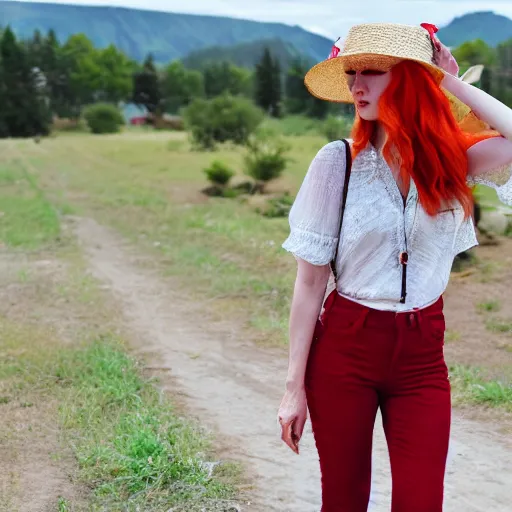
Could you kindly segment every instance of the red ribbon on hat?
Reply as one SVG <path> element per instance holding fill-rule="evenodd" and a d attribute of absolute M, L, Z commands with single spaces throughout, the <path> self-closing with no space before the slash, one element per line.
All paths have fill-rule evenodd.
<path fill-rule="evenodd" d="M 341 49 L 337 44 L 340 40 L 342 38 L 338 38 L 332 47 L 332 48 L 327 60 L 329 60 L 337 57 L 339 54 L 341 50 Z"/>
<path fill-rule="evenodd" d="M 438 40 L 435 36 L 435 35 L 438 31 L 439 30 L 437 26 L 432 24 L 426 23 L 422 23 L 420 26 L 429 32 L 430 37 L 434 46 L 437 51 L 441 51 L 441 46 Z"/>

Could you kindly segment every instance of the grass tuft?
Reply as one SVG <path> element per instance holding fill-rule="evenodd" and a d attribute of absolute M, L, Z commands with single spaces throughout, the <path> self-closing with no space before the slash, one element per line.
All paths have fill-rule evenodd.
<path fill-rule="evenodd" d="M 485 324 L 487 329 L 492 332 L 497 333 L 512 334 L 512 322 L 501 319 L 491 318 L 487 319 Z"/>
<path fill-rule="evenodd" d="M 481 404 L 485 404 L 494 407 L 500 407 L 512 412 L 512 385 L 508 382 L 503 382 L 495 380 L 489 380 L 485 379 L 480 369 L 459 365 L 450 366 L 450 376 L 456 395 L 460 401 Z"/>
<path fill-rule="evenodd" d="M 55 378 L 67 395 L 61 410 L 63 425 L 70 430 L 83 477 L 87 483 L 94 486 L 97 498 L 108 497 L 118 503 L 130 503 L 149 507 L 164 504 L 168 506 L 232 498 L 233 489 L 212 477 L 206 455 L 210 448 L 204 433 L 177 416 L 172 408 L 162 400 L 151 382 L 140 378 L 140 369 L 135 361 L 125 354 L 120 343 L 114 338 L 106 337 L 79 351 L 66 353 L 62 356 L 55 370 Z"/>
<path fill-rule="evenodd" d="M 501 305 L 500 301 L 494 300 L 490 300 L 492 301 L 488 301 L 482 302 L 477 305 L 477 309 L 481 312 L 496 312 L 500 311 L 502 306 Z"/>

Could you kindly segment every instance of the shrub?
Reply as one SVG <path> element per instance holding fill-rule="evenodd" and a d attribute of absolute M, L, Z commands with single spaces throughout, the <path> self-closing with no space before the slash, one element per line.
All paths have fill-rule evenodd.
<path fill-rule="evenodd" d="M 262 193 L 266 183 L 279 177 L 286 167 L 288 160 L 289 160 L 285 153 L 291 148 L 284 140 L 273 132 L 268 131 L 261 131 L 257 134 L 251 137 L 247 143 L 247 153 L 245 157 L 245 172 L 257 182 L 258 188 Z"/>
<path fill-rule="evenodd" d="M 103 103 L 98 103 L 86 107 L 84 111 L 83 116 L 92 132 L 96 134 L 116 133 L 120 131 L 120 127 L 125 124 L 124 117 L 117 107 L 111 104 Z"/>
<path fill-rule="evenodd" d="M 271 218 L 275 218 L 288 217 L 291 208 L 293 204 L 294 198 L 287 192 L 281 196 L 273 198 L 268 200 L 268 204 L 266 209 L 262 212 L 263 216 Z"/>
<path fill-rule="evenodd" d="M 242 145 L 246 143 L 249 137 L 256 129 L 264 118 L 264 113 L 249 100 L 245 98 L 235 97 L 226 94 L 209 100 L 199 99 L 194 100 L 183 112 L 186 127 L 190 131 L 195 145 L 201 149 L 214 149 L 217 143 L 231 142 Z"/>
<path fill-rule="evenodd" d="M 214 185 L 223 186 L 227 185 L 230 180 L 235 174 L 227 165 L 220 161 L 216 160 L 211 163 L 211 166 L 205 169 L 204 170 L 208 180 Z"/>
<path fill-rule="evenodd" d="M 330 142 L 348 137 L 350 134 L 351 128 L 351 124 L 347 119 L 343 117 L 333 116 L 329 116 L 324 122 L 321 128 L 322 133 L 328 140 Z"/>

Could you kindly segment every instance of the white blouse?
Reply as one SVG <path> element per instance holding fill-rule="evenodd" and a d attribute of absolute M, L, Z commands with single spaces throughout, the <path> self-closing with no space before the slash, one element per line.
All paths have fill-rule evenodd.
<path fill-rule="evenodd" d="M 340 295 L 372 308 L 399 312 L 425 307 L 436 301 L 446 289 L 455 256 L 477 244 L 472 218 L 465 219 L 461 205 L 457 202 L 443 206 L 435 217 L 429 216 L 419 203 L 416 187 L 412 179 L 405 205 L 391 170 L 380 152 L 370 145 L 353 160 L 341 235 L 337 234 L 345 169 L 345 146 L 341 140 L 324 145 L 313 160 L 290 212 L 289 219 L 291 231 L 282 248 L 313 265 L 327 265 L 334 257 L 337 243 L 339 247 L 336 269 L 338 277 L 337 288 Z M 482 183 L 495 188 L 501 201 L 512 206 L 512 167 L 508 166 L 470 182 Z M 403 280 L 403 266 L 400 262 L 400 255 L 403 251 L 408 253 L 405 302 L 401 303 Z"/>

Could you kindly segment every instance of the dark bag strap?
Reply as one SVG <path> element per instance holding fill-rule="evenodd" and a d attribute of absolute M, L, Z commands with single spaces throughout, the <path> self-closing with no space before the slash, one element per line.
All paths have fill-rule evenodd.
<path fill-rule="evenodd" d="M 346 161 L 345 172 L 345 176 L 342 197 L 340 216 L 339 221 L 338 236 L 341 237 L 341 231 L 346 203 L 346 201 L 352 165 L 352 158 L 350 145 L 348 141 L 344 139 L 341 140 L 345 145 Z M 339 246 L 339 239 L 336 245 L 336 249 L 334 257 L 330 264 L 334 277 L 335 281 L 337 280 L 336 261 L 338 256 Z"/>

